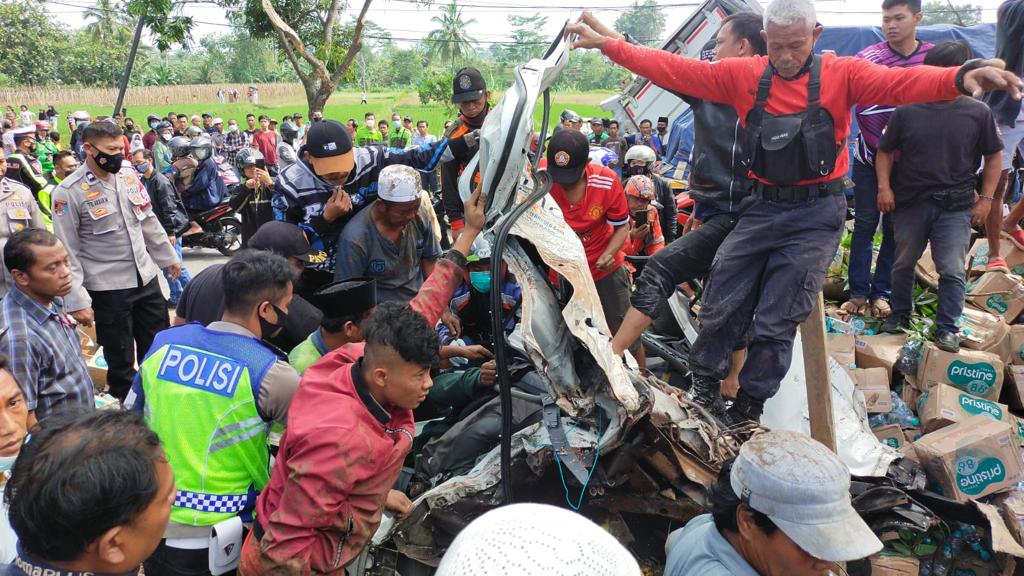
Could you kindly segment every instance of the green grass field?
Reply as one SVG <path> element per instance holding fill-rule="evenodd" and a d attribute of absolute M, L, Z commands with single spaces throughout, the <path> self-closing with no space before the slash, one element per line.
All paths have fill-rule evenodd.
<path fill-rule="evenodd" d="M 415 94 L 391 93 L 367 94 L 367 105 L 360 104 L 360 94 L 348 92 L 334 94 L 325 108 L 325 117 L 345 123 L 349 118 L 355 118 L 361 125 L 365 112 L 373 112 L 378 120 L 389 119 L 393 110 L 404 116 L 409 114 L 416 120 L 424 119 L 428 121 L 431 133 L 437 134 L 442 131 L 444 121 L 453 117 L 442 105 L 421 105 Z M 293 103 L 255 106 L 247 102 L 224 105 L 215 102 L 171 103 L 166 105 L 133 107 L 130 102 L 126 103 L 128 114 L 139 126 L 144 126 L 146 116 L 151 113 L 163 116 L 170 112 L 200 115 L 205 112 L 224 119 L 225 123 L 234 117 L 241 127 L 245 127 L 245 116 L 250 112 L 258 116 L 263 114 L 279 119 L 286 114 L 301 112 L 308 120 L 307 105 L 299 100 Z M 552 95 L 552 121 L 556 122 L 561 111 L 568 108 L 587 118 L 594 116 L 608 116 L 598 105 L 601 100 L 610 97 L 611 93 L 601 94 L 568 94 Z M 112 106 L 67 107 L 67 110 L 87 110 L 94 116 L 111 114 Z M 539 102 L 534 116 L 536 126 L 539 130 L 542 116 L 542 106 Z M 60 131 L 67 138 L 67 123 L 61 122 Z M 498 104 L 501 95 L 492 94 L 492 104 Z M 65 111 L 60 110 L 62 118 Z"/>

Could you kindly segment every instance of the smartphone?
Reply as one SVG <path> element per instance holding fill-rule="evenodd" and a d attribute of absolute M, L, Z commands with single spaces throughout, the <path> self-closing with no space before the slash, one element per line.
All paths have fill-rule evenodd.
<path fill-rule="evenodd" d="M 638 228 L 648 224 L 648 211 L 644 210 L 633 214 L 633 218 L 635 227 Z"/>
<path fill-rule="evenodd" d="M 260 169 L 266 169 L 266 164 L 265 159 L 259 159 L 257 160 L 256 161 L 255 166 Z"/>

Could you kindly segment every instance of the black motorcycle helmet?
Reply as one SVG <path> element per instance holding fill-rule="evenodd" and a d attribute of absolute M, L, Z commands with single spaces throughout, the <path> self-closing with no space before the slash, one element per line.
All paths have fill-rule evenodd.
<path fill-rule="evenodd" d="M 171 152 L 172 158 L 176 160 L 186 156 L 191 152 L 190 140 L 183 136 L 174 136 L 166 143 Z"/>
<path fill-rule="evenodd" d="M 244 169 L 249 166 L 255 166 L 262 161 L 264 161 L 264 157 L 258 149 L 252 148 L 245 148 L 236 153 L 236 166 L 240 173 L 244 173 Z"/>

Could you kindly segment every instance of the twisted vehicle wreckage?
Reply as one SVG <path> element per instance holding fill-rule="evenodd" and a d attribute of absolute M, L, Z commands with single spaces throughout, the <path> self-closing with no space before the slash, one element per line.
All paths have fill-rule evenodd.
<path fill-rule="evenodd" d="M 522 286 L 522 323 L 506 342 L 498 318 L 493 328 L 501 395 L 465 413 L 458 426 L 426 445 L 413 470 L 403 476 L 415 505 L 413 513 L 402 521 L 386 516 L 369 546 L 349 570 L 356 575 L 385 576 L 430 574 L 458 532 L 478 515 L 513 500 L 565 504 L 597 521 L 629 547 L 653 574 L 664 560 L 663 544 L 669 532 L 705 510 L 705 490 L 713 482 L 721 466 L 758 427 L 726 430 L 687 398 L 685 392 L 639 370 L 627 353 L 626 364 L 611 352 L 611 338 L 581 244 L 547 193 L 551 183 L 528 157 L 534 106 L 543 97 L 544 117 L 540 140 L 546 136 L 550 109 L 548 88 L 568 61 L 568 41 L 560 34 L 543 56 L 516 69 L 514 84 L 488 116 L 480 134 L 480 151 L 459 182 L 464 198 L 469 195 L 471 173 L 478 167 L 486 200 L 487 238 L 492 247 L 492 281 L 498 283 L 502 261 Z M 831 360 L 835 419 L 840 456 L 861 480 L 853 482 L 854 504 L 884 541 L 926 535 L 944 526 L 942 518 L 988 526 L 995 516 L 996 551 L 1024 556 L 994 511 L 924 492 L 924 476 L 897 452 L 876 440 L 866 422 L 863 400 L 838 364 Z M 793 365 L 776 400 L 767 406 L 764 421 L 775 427 L 809 431 L 800 345 L 796 345 Z M 565 280 L 557 290 L 548 280 L 552 269 Z M 473 434 L 472 426 L 485 422 L 490 434 Z M 468 462 L 451 456 L 468 450 L 473 455 Z M 491 297 L 500 299 L 500 289 L 492 286 Z M 535 376 L 511 382 L 525 371 Z"/>

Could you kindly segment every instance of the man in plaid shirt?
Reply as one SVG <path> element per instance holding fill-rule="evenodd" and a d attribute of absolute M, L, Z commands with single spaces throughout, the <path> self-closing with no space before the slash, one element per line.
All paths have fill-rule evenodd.
<path fill-rule="evenodd" d="M 237 153 L 243 148 L 247 147 L 249 144 L 247 136 L 245 132 L 240 130 L 235 119 L 229 119 L 227 130 L 223 138 L 223 143 L 220 150 L 221 154 L 224 158 L 231 166 L 235 165 Z"/>
<path fill-rule="evenodd" d="M 79 337 L 73 324 L 63 308 L 62 297 L 71 291 L 71 269 L 66 250 L 57 237 L 44 229 L 28 228 L 12 235 L 4 248 L 4 262 L 14 280 L 14 284 L 0 306 L 0 349 L 10 358 L 10 370 L 21 389 L 28 409 L 34 411 L 35 417 L 41 420 L 49 414 L 69 406 L 91 408 L 95 406 L 93 383 L 82 355 Z"/>

